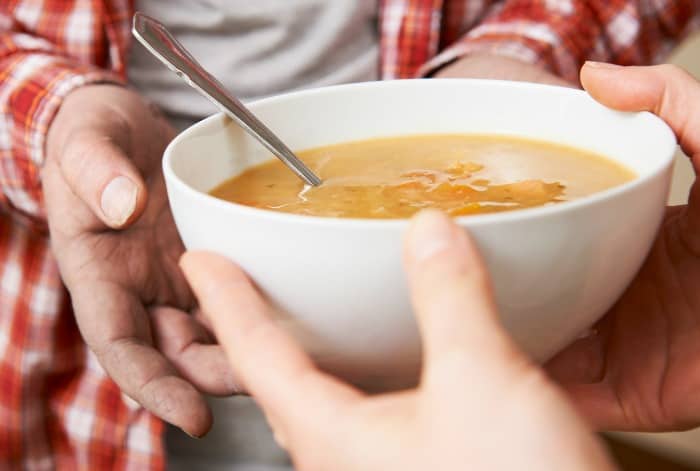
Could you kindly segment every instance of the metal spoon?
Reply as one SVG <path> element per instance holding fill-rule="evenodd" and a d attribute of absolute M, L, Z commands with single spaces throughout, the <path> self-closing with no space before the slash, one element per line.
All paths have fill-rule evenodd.
<path fill-rule="evenodd" d="M 309 185 L 316 186 L 321 185 L 321 180 L 270 130 L 261 122 L 213 76 L 204 69 L 161 23 L 141 13 L 137 12 L 134 16 L 132 31 L 133 35 L 156 57 L 165 65 L 200 93 L 206 97 L 275 155 L 303 180 Z"/>

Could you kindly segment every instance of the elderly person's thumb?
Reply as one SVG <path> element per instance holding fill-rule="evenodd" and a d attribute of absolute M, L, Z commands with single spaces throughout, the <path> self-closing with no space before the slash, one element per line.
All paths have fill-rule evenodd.
<path fill-rule="evenodd" d="M 101 95 L 100 86 L 85 86 L 75 90 L 66 97 L 50 127 L 47 139 L 47 160 L 43 171 L 57 172 L 74 193 L 103 224 L 114 229 L 125 228 L 138 219 L 146 207 L 148 197 L 145 182 L 132 156 L 138 150 L 129 128 L 135 125 L 116 111 L 105 120 L 105 107 L 101 107 L 102 114 L 86 122 L 84 114 L 93 112 L 92 105 Z M 139 97 L 128 96 L 130 100 L 144 107 Z"/>

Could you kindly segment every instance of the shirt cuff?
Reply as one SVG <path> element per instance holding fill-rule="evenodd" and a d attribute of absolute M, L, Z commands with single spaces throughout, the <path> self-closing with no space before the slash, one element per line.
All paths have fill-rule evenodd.
<path fill-rule="evenodd" d="M 12 67 L 6 83 L 3 87 L 10 87 L 9 112 L 15 127 L 13 135 L 20 138 L 19 147 L 26 147 L 27 154 L 35 164 L 42 165 L 45 159 L 45 143 L 48 130 L 64 98 L 73 90 L 84 85 L 102 83 L 125 84 L 125 80 L 117 74 L 88 65 L 76 65 L 61 57 L 41 54 L 30 54 L 20 59 L 15 67 Z M 18 137 L 17 130 L 22 134 Z"/>
<path fill-rule="evenodd" d="M 5 198 L 15 209 L 34 217 L 43 217 L 43 199 L 38 171 L 45 161 L 45 147 L 48 130 L 64 98 L 72 91 L 81 86 L 98 83 L 126 84 L 120 75 L 91 66 L 77 64 L 64 57 L 38 52 L 14 54 L 0 62 L 0 68 L 4 77 L 0 84 L 0 96 L 4 96 L 4 119 L 0 119 L 0 153 L 7 159 L 0 171 L 0 185 Z"/>
<path fill-rule="evenodd" d="M 433 74 L 440 68 L 456 60 L 470 55 L 485 54 L 507 57 L 538 66 L 547 71 L 573 83 L 578 83 L 579 65 L 575 59 L 562 49 L 554 47 L 553 42 L 541 37 L 539 30 L 530 25 L 508 24 L 485 24 L 476 28 L 422 66 L 418 72 L 419 76 L 423 77 Z M 513 29 L 518 30 L 519 34 L 509 31 L 499 31 L 499 29 Z"/>
<path fill-rule="evenodd" d="M 480 39 L 478 40 L 464 40 L 454 44 L 443 51 L 426 63 L 418 70 L 417 75 L 420 77 L 430 76 L 442 68 L 457 60 L 470 55 L 485 54 L 501 56 L 523 61 L 528 63 L 535 64 L 542 62 L 538 56 L 536 50 L 519 41 L 509 40 L 494 40 Z"/>

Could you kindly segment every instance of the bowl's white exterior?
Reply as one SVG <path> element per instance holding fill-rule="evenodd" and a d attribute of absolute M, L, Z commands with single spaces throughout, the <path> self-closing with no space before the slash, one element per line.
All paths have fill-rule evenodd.
<path fill-rule="evenodd" d="M 344 141 L 405 134 L 446 133 L 481 133 L 515 135 L 539 138 L 600 152 L 634 169 L 640 176 L 632 183 L 570 203 L 514 212 L 459 218 L 458 223 L 471 231 L 488 263 L 504 324 L 523 348 L 538 360 L 545 360 L 595 322 L 614 302 L 637 271 L 652 242 L 663 214 L 676 140 L 666 125 L 649 113 L 627 114 L 606 110 L 581 91 L 513 82 L 466 80 L 413 80 L 348 85 L 294 93 L 253 103 L 249 107 L 295 150 Z M 401 264 L 401 243 L 406 221 L 347 220 L 305 217 L 258 210 L 217 200 L 203 193 L 248 166 L 269 158 L 269 154 L 228 119 L 218 114 L 188 129 L 174 140 L 165 152 L 164 172 L 174 218 L 187 249 L 208 249 L 228 256 L 244 268 L 267 296 L 280 307 L 279 317 L 324 367 L 358 381 L 376 380 L 388 384 L 414 378 L 420 355 L 420 344 L 411 311 Z"/>

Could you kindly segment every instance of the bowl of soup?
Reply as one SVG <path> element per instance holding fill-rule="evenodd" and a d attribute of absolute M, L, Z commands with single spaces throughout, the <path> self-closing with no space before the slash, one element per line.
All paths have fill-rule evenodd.
<path fill-rule="evenodd" d="M 389 81 L 346 85 L 297 92 L 253 102 L 248 106 L 325 181 L 320 187 L 309 188 L 227 117 L 219 114 L 199 122 L 176 137 L 165 152 L 163 167 L 171 209 L 186 248 L 218 252 L 239 264 L 276 308 L 276 320 L 298 339 L 321 367 L 363 386 L 382 388 L 400 387 L 415 381 L 420 369 L 421 347 L 401 262 L 402 237 L 411 215 L 424 208 L 440 208 L 473 236 L 488 266 L 503 324 L 520 346 L 537 361 L 544 361 L 590 328 L 615 302 L 636 273 L 649 250 L 664 212 L 676 142 L 667 125 L 650 113 L 621 113 L 605 108 L 580 90 L 506 81 L 452 80 Z"/>

